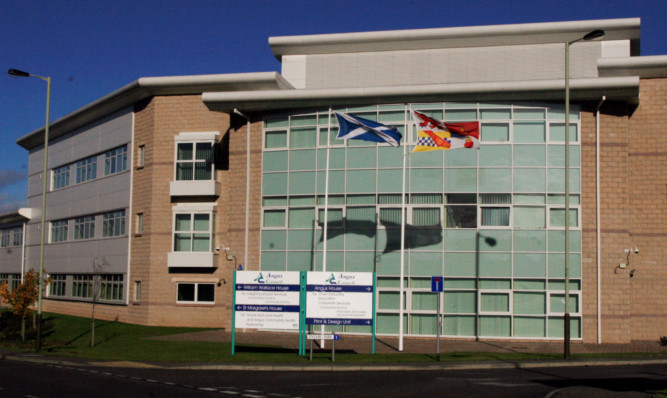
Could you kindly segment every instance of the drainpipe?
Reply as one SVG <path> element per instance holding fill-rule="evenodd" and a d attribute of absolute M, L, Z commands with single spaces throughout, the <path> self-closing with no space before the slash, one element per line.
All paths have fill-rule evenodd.
<path fill-rule="evenodd" d="M 20 280 L 22 284 L 24 281 L 25 267 L 25 263 L 26 233 L 26 226 L 27 222 L 28 221 L 24 222 L 22 227 L 23 231 L 22 244 L 21 265 L 21 273 Z"/>
<path fill-rule="evenodd" d="M 601 229 L 600 210 L 600 129 L 600 108 L 606 99 L 603 95 L 596 107 L 596 214 L 597 258 L 597 343 L 600 344 L 602 343 L 601 335 L 602 331 L 601 322 L 601 238 L 600 233 Z"/>
<path fill-rule="evenodd" d="M 249 210 L 250 188 L 250 119 L 244 114 L 235 108 L 234 113 L 246 119 L 247 123 L 247 127 L 246 148 L 247 152 L 246 157 L 247 157 L 246 172 L 246 191 L 245 214 L 245 238 L 244 259 L 245 269 L 248 270 L 248 248 L 249 226 Z"/>

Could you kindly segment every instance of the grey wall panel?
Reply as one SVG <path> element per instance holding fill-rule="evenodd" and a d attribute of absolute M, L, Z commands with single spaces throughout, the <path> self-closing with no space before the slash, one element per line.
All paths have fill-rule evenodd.
<path fill-rule="evenodd" d="M 22 247 L 8 247 L 6 248 L 0 248 L 0 273 L 21 273 Z"/>
<path fill-rule="evenodd" d="M 557 44 L 503 46 L 478 48 L 460 48 L 362 53 L 308 55 L 306 63 L 306 87 L 310 89 L 344 87 L 357 87 L 422 84 L 509 81 L 555 79 L 562 79 L 564 75 L 564 44 Z M 571 46 L 571 78 L 598 77 L 596 60 L 601 56 L 601 44 L 597 42 L 580 42 Z"/>
<path fill-rule="evenodd" d="M 127 272 L 128 263 L 127 258 L 128 240 L 127 236 L 122 238 L 118 238 L 84 241 L 79 241 L 48 245 L 45 249 L 45 270 L 50 273 L 90 273 L 94 271 L 94 264 L 103 264 L 103 272 L 123 273 Z"/>
<path fill-rule="evenodd" d="M 95 180 L 72 186 L 68 188 L 52 192 L 47 195 L 47 220 L 61 219 L 125 208 L 129 207 L 130 197 L 130 171 L 101 178 Z"/>

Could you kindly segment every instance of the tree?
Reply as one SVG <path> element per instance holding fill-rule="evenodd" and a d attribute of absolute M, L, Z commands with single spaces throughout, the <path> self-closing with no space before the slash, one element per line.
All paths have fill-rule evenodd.
<path fill-rule="evenodd" d="M 24 281 L 12 290 L 7 283 L 0 285 L 0 298 L 9 305 L 13 313 L 21 318 L 21 336 L 22 342 L 25 342 L 25 319 L 33 313 L 32 307 L 38 298 L 39 284 L 39 275 L 35 270 L 30 270 L 24 277 Z M 44 287 L 50 283 L 50 278 L 44 279 Z"/>

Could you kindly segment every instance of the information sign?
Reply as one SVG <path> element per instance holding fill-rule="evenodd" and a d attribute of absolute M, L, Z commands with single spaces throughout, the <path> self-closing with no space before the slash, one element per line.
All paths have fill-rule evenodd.
<path fill-rule="evenodd" d="M 237 271 L 236 275 L 234 312 L 235 316 L 235 328 L 295 329 L 299 329 L 300 289 L 300 272 Z"/>
<path fill-rule="evenodd" d="M 431 283 L 431 292 L 439 293 L 444 291 L 444 282 L 443 284 L 444 278 L 441 276 L 432 276 Z"/>
<path fill-rule="evenodd" d="M 373 273 L 329 272 L 308 272 L 307 277 L 306 296 L 307 294 L 306 324 L 315 325 L 373 325 Z"/>

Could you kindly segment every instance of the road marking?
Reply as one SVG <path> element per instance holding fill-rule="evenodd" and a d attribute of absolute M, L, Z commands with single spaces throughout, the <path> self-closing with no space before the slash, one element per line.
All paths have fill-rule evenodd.
<path fill-rule="evenodd" d="M 207 391 L 217 391 L 217 389 L 208 387 L 199 387 L 198 390 Z"/>
<path fill-rule="evenodd" d="M 221 390 L 217 392 L 219 392 L 219 393 L 231 395 L 237 395 L 241 393 L 234 391 L 225 391 Z"/>

